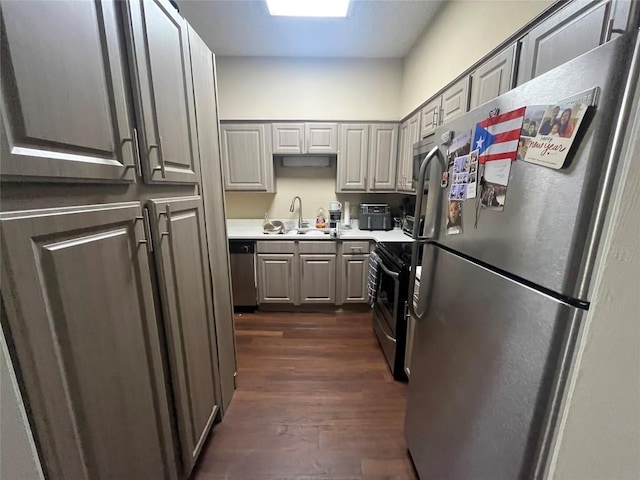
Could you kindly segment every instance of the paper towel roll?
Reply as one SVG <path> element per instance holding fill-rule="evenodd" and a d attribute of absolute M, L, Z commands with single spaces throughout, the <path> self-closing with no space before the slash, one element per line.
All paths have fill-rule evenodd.
<path fill-rule="evenodd" d="M 343 227 L 350 228 L 351 224 L 350 213 L 350 202 L 345 201 L 343 207 Z"/>

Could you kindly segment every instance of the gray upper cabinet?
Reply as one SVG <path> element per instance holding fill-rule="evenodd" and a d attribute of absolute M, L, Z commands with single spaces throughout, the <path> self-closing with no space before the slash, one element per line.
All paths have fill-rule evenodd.
<path fill-rule="evenodd" d="M 135 80 L 136 105 L 143 128 L 141 134 L 143 169 L 146 181 L 152 183 L 195 183 L 199 181 L 197 142 L 191 73 L 189 58 L 187 23 L 167 0 L 133 0 L 126 3 L 128 7 L 131 42 L 132 75 Z"/>
<path fill-rule="evenodd" d="M 285 123 L 272 123 L 273 141 L 273 154 L 337 154 L 337 123 L 301 123 L 285 122 Z"/>
<path fill-rule="evenodd" d="M 513 45 L 494 56 L 486 62 L 471 74 L 471 84 L 470 109 L 475 108 L 507 92 L 513 87 L 514 77 L 514 71 L 517 45 Z"/>
<path fill-rule="evenodd" d="M 221 124 L 221 148 L 226 190 L 275 192 L 275 185 L 271 147 L 271 125 L 265 124 Z"/>
<path fill-rule="evenodd" d="M 160 295 L 168 347 L 174 398 L 176 402 L 177 418 L 184 477 L 189 475 L 218 411 L 217 393 L 218 377 L 216 340 L 211 293 L 211 284 L 205 231 L 203 206 L 201 197 L 186 197 L 151 201 L 151 221 L 155 256 L 158 268 Z"/>
<path fill-rule="evenodd" d="M 335 304 L 336 300 L 336 254 L 299 254 L 300 280 L 300 302 L 304 304 Z"/>
<path fill-rule="evenodd" d="M 403 123 L 400 127 L 400 135 L 397 164 L 398 162 L 397 175 L 397 179 L 396 183 L 398 192 L 415 193 L 412 180 L 413 150 L 414 143 L 418 142 L 420 138 L 421 122 L 421 112 L 419 111 Z"/>
<path fill-rule="evenodd" d="M 339 147 L 337 161 L 337 192 L 361 191 L 365 191 L 367 186 L 368 153 L 369 139 L 369 124 L 340 124 Z"/>
<path fill-rule="evenodd" d="M 437 128 L 440 124 L 441 111 L 442 105 L 442 96 L 440 95 L 427 103 L 421 110 L 420 138 L 423 138 L 434 133 Z"/>
<path fill-rule="evenodd" d="M 388 124 L 372 124 L 369 152 L 369 171 L 368 178 L 369 182 L 368 189 L 371 191 L 391 191 L 395 190 L 396 184 L 396 163 L 398 143 L 398 125 L 394 123 Z"/>
<path fill-rule="evenodd" d="M 305 151 L 309 154 L 336 154 L 338 141 L 337 142 L 338 132 L 337 123 L 305 123 Z"/>
<path fill-rule="evenodd" d="M 449 87 L 442 95 L 442 112 L 439 124 L 443 124 L 467 112 L 469 105 L 469 97 L 470 77 L 465 77 Z"/>
<path fill-rule="evenodd" d="M 2 77 L 1 166 L 2 180 L 39 179 L 54 181 L 130 182 L 135 180 L 136 154 L 132 117 L 128 111 L 127 88 L 123 68 L 125 59 L 116 1 L 105 0 L 100 2 L 2 2 L 3 53 L 1 60 Z"/>
<path fill-rule="evenodd" d="M 273 154 L 300 154 L 304 153 L 304 147 L 305 123 L 273 123 L 271 127 L 272 128 Z"/>
<path fill-rule="evenodd" d="M 607 1 L 577 1 L 569 3 L 554 15 L 533 29 L 524 37 L 518 75 L 518 84 L 521 84 L 571 60 L 608 41 L 611 37 L 614 29 L 622 31 L 626 28 L 626 19 L 630 2 L 609 0 Z"/>
<path fill-rule="evenodd" d="M 3 213 L 0 218 L 3 249 L 2 266 L 3 300 L 25 386 L 47 479 L 91 479 L 176 478 L 167 397 L 152 291 L 151 279 L 140 203 L 122 203 Z"/>

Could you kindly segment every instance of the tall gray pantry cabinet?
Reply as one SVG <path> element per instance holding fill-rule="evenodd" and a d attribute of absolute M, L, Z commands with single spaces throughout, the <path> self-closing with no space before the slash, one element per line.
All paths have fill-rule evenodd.
<path fill-rule="evenodd" d="M 167 0 L 100 1 L 3 2 L 0 6 L 2 28 L 0 154 L 1 325 L 13 357 L 46 478 L 65 479 L 184 479 L 190 474 L 211 425 L 225 413 L 234 389 L 235 358 L 226 232 L 216 227 L 225 217 L 219 148 L 213 55 Z"/>

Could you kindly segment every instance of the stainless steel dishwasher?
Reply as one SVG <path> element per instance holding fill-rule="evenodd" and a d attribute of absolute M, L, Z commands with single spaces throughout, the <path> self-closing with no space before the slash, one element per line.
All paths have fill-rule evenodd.
<path fill-rule="evenodd" d="M 231 274 L 232 278 L 233 302 L 234 308 L 250 308 L 255 309 L 257 306 L 257 295 L 255 271 L 255 241 L 231 240 L 229 242 Z"/>

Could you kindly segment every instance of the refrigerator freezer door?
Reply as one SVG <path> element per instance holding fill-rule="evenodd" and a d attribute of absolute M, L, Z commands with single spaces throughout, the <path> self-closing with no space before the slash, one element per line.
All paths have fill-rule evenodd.
<path fill-rule="evenodd" d="M 547 73 L 444 125 L 437 133 L 453 130 L 455 135 L 472 130 L 477 122 L 487 118 L 490 110 L 497 108 L 503 113 L 522 106 L 551 104 L 593 88 L 600 87 L 600 98 L 591 118 L 586 118 L 576 140 L 576 151 L 570 154 L 568 167 L 556 170 L 521 161 L 513 161 L 503 212 L 481 210 L 475 229 L 477 199 L 462 202 L 463 232 L 457 235 L 446 235 L 447 201 L 442 202 L 441 221 L 437 242 L 567 297 L 588 301 L 584 280 L 590 277 L 586 263 L 590 241 L 600 235 L 593 223 L 607 167 L 617 159 L 610 158 L 612 132 L 618 120 L 621 97 L 628 76 L 622 74 L 629 62 L 638 36 L 634 33 L 626 35 Z M 427 225 L 434 214 L 436 195 L 429 195 L 427 205 Z M 438 189 L 439 175 L 431 175 L 429 192 L 450 192 Z"/>
<path fill-rule="evenodd" d="M 531 477 L 553 385 L 558 361 L 564 355 L 564 339 L 579 323 L 583 312 L 432 245 L 425 245 L 423 272 L 433 270 L 435 280 L 421 286 L 421 296 L 430 288 L 427 317 L 417 323 L 413 350 L 405 426 L 407 444 L 421 479 L 467 480 L 472 479 L 511 480 Z"/>

